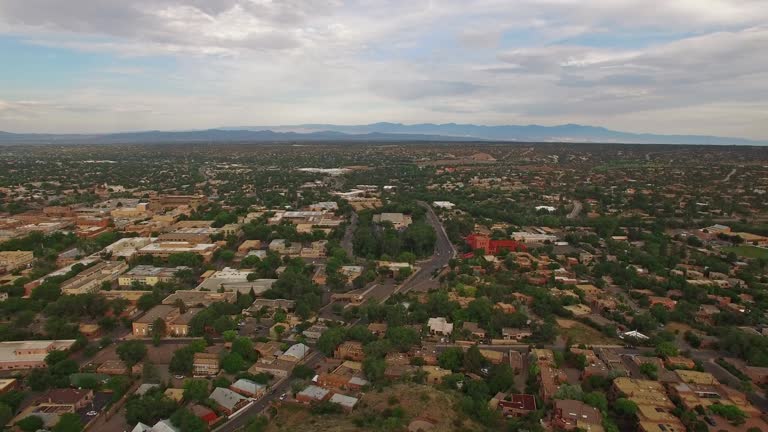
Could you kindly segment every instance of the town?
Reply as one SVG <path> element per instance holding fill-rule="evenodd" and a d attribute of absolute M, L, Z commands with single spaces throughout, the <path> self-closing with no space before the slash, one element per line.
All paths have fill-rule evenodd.
<path fill-rule="evenodd" d="M 411 431 L 768 432 L 768 151 L 767 147 L 528 143 L 293 142 L 273 143 L 62 145 L 8 145 L 0 155 L 0 416 L 8 431 L 145 432 Z"/>

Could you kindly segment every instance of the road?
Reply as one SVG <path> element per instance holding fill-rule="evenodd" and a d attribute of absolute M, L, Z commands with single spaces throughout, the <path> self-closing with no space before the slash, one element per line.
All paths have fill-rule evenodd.
<path fill-rule="evenodd" d="M 437 282 L 433 274 L 447 265 L 450 260 L 456 256 L 456 251 L 447 234 L 442 224 L 432 208 L 426 202 L 418 201 L 417 203 L 426 210 L 426 214 L 427 220 L 436 232 L 437 238 L 433 255 L 430 259 L 418 263 L 419 271 L 398 288 L 395 292 L 407 292 L 411 290 L 426 291 L 437 286 Z"/>
<path fill-rule="evenodd" d="M 345 230 L 345 232 L 340 244 L 350 258 L 354 258 L 353 244 L 353 240 L 354 232 L 357 226 L 358 220 L 358 216 L 356 212 L 352 212 L 350 219 L 350 221 Z"/>
<path fill-rule="evenodd" d="M 573 203 L 573 208 L 571 212 L 567 215 L 567 219 L 575 219 L 581 213 L 582 209 L 582 204 L 579 200 L 574 200 Z"/>
<path fill-rule="evenodd" d="M 729 181 L 732 176 L 736 173 L 737 169 L 735 168 L 733 168 L 726 176 L 722 181 L 724 183 Z"/>

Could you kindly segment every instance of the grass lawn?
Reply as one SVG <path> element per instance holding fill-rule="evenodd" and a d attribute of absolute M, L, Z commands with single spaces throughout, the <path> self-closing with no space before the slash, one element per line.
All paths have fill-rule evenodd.
<path fill-rule="evenodd" d="M 753 246 L 743 245 L 741 246 L 736 246 L 724 248 L 723 251 L 727 253 L 732 252 L 739 256 L 750 258 L 761 258 L 768 259 L 768 249 Z"/>
<path fill-rule="evenodd" d="M 624 343 L 616 338 L 611 338 L 603 334 L 603 333 L 577 321 L 564 319 L 557 319 L 560 335 L 565 339 L 571 338 L 573 344 L 598 345 L 620 345 Z"/>

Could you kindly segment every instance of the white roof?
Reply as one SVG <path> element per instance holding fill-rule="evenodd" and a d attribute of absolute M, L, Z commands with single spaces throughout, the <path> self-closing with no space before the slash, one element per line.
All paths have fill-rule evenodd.
<path fill-rule="evenodd" d="M 151 428 L 151 432 L 180 432 L 180 429 L 173 426 L 170 420 L 160 420 Z"/>
<path fill-rule="evenodd" d="M 336 393 L 331 397 L 330 402 L 338 404 L 351 409 L 357 404 L 358 400 L 357 398 L 352 397 Z"/>
<path fill-rule="evenodd" d="M 310 385 L 300 392 L 298 394 L 315 400 L 322 400 L 329 392 L 329 390 L 318 386 Z"/>
<path fill-rule="evenodd" d="M 228 409 L 233 409 L 238 403 L 246 398 L 233 391 L 226 388 L 218 387 L 211 393 L 210 398 L 212 399 L 219 405 Z"/>
<path fill-rule="evenodd" d="M 258 393 L 265 388 L 265 386 L 250 380 L 244 379 L 240 379 L 232 384 L 232 387 L 244 391 L 248 393 L 254 394 Z"/>
<path fill-rule="evenodd" d="M 311 349 L 309 347 L 301 343 L 297 343 L 289 348 L 289 349 L 285 351 L 284 356 L 291 356 L 299 360 L 303 359 Z"/>

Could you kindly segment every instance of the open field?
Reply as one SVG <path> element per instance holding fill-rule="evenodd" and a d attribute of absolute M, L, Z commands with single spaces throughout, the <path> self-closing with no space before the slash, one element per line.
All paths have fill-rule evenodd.
<path fill-rule="evenodd" d="M 734 252 L 738 256 L 750 258 L 761 258 L 768 259 L 768 249 L 752 246 L 743 245 L 741 246 L 736 246 L 724 248 L 723 251 L 727 253 L 730 252 Z"/>
<path fill-rule="evenodd" d="M 358 432 L 374 430 L 369 426 L 356 426 L 356 420 L 376 417 L 380 419 L 381 430 L 397 430 L 385 428 L 385 423 L 390 424 L 385 413 L 401 408 L 404 414 L 402 424 L 403 429 L 407 428 L 408 424 L 417 417 L 430 419 L 435 422 L 435 431 L 463 430 L 468 431 L 481 430 L 478 426 L 470 421 L 457 410 L 452 409 L 456 403 L 454 395 L 423 385 L 407 383 L 408 384 L 397 384 L 379 391 L 373 390 L 363 396 L 361 402 L 352 414 L 314 415 L 306 408 L 294 405 L 287 405 L 280 408 L 277 415 L 269 424 L 266 432 L 283 432 L 305 430 L 311 430 L 315 432 Z"/>
<path fill-rule="evenodd" d="M 557 319 L 560 335 L 565 339 L 570 338 L 573 344 L 598 345 L 622 344 L 621 340 L 615 338 L 611 338 L 596 330 L 588 326 L 577 321 L 565 319 Z"/>

